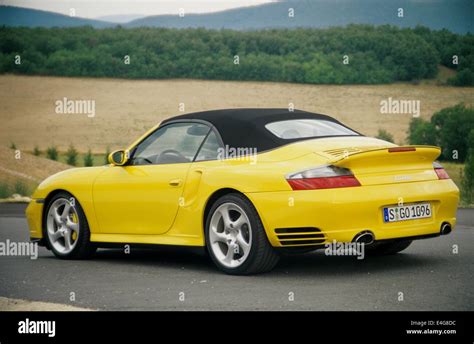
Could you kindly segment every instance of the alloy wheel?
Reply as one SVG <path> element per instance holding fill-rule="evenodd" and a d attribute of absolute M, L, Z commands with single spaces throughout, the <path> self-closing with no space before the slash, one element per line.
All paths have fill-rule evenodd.
<path fill-rule="evenodd" d="M 58 198 L 53 202 L 49 208 L 47 218 L 47 234 L 50 242 L 54 249 L 61 254 L 69 254 L 76 246 L 78 240 L 80 227 L 78 212 L 73 202 L 65 198 Z"/>
<path fill-rule="evenodd" d="M 211 249 L 214 255 L 221 264 L 227 267 L 234 268 L 240 266 L 247 258 L 250 252 L 252 241 L 252 230 L 248 216 L 241 207 L 233 203 L 224 203 L 215 210 L 210 221 L 209 236 Z"/>

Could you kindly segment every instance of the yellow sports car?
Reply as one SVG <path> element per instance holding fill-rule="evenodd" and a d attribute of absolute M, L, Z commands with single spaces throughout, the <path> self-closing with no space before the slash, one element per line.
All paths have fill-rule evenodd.
<path fill-rule="evenodd" d="M 435 160 L 440 154 L 440 148 L 429 146 L 400 146 L 381 140 L 364 136 L 328 116 L 295 110 L 279 109 L 230 109 L 187 114 L 167 119 L 125 149 L 113 152 L 107 166 L 69 169 L 48 178 L 38 186 L 26 211 L 32 240 L 44 245 L 60 258 L 80 259 L 90 256 L 98 247 L 116 244 L 145 244 L 205 247 L 214 263 L 222 270 L 231 274 L 248 274 L 269 271 L 276 265 L 282 252 L 307 252 L 334 243 L 362 243 L 368 254 L 393 254 L 405 249 L 415 239 L 429 238 L 449 233 L 455 225 L 459 191 L 446 172 Z"/>

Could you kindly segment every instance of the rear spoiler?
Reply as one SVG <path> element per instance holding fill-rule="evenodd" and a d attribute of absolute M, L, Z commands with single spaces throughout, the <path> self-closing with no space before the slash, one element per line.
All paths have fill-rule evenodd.
<path fill-rule="evenodd" d="M 441 153 L 441 149 L 435 146 L 413 145 L 408 146 L 398 146 L 364 151 L 344 154 L 344 156 L 331 161 L 330 164 L 340 167 L 359 170 L 367 170 L 377 166 L 377 171 L 384 170 L 389 170 L 426 168 L 428 166 L 432 166 L 433 162 L 438 158 Z"/>

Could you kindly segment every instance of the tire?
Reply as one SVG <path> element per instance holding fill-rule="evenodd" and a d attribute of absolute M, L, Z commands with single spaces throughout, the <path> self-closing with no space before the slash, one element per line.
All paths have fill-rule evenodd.
<path fill-rule="evenodd" d="M 90 232 L 86 216 L 78 200 L 70 194 L 66 192 L 61 192 L 54 195 L 49 201 L 44 216 L 44 222 L 43 235 L 46 241 L 47 247 L 52 250 L 56 257 L 63 259 L 85 259 L 89 257 L 96 251 L 96 247 L 90 242 Z M 70 209 L 65 216 L 65 211 L 68 204 Z"/>
<path fill-rule="evenodd" d="M 218 268 L 228 274 L 237 275 L 247 275 L 267 272 L 273 269 L 279 260 L 279 256 L 270 244 L 268 240 L 263 226 L 256 210 L 250 201 L 242 195 L 236 193 L 232 193 L 221 197 L 213 204 L 206 219 L 205 230 L 205 237 L 207 250 L 212 260 Z M 227 212 L 230 221 L 225 225 L 224 214 Z M 233 246 L 234 250 L 229 251 Z"/>
<path fill-rule="evenodd" d="M 372 248 L 371 246 L 366 247 L 366 251 L 368 255 L 374 256 L 393 255 L 398 253 L 404 250 L 412 244 L 412 240 L 401 240 L 399 241 L 375 243 Z"/>

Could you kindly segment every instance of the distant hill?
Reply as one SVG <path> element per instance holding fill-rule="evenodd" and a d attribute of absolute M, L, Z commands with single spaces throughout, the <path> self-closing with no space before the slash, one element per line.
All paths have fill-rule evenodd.
<path fill-rule="evenodd" d="M 321 28 L 333 26 L 343 26 L 349 24 L 366 24 L 379 25 L 388 24 L 403 27 L 414 27 L 419 24 L 432 29 L 441 29 L 445 28 L 456 33 L 473 32 L 474 0 L 468 0 L 360 0 L 290 0 L 284 2 L 272 3 L 258 6 L 234 9 L 215 13 L 203 14 L 185 14 L 184 18 L 177 15 L 163 15 L 147 17 L 133 21 L 125 25 L 130 27 L 149 26 L 153 27 L 182 28 L 202 27 L 214 29 L 224 28 L 241 30 L 245 29 L 280 28 L 306 27 Z M 404 18 L 398 18 L 397 13 L 398 8 L 404 8 Z M 295 18 L 289 18 L 288 11 L 290 7 L 294 9 Z"/>
<path fill-rule="evenodd" d="M 3 25 L 13 27 L 67 27 L 90 26 L 97 28 L 113 27 L 117 24 L 104 21 L 74 17 L 56 13 L 32 9 L 10 6 L 0 6 L 0 26 Z"/>
<path fill-rule="evenodd" d="M 95 19 L 102 21 L 103 21 L 120 24 L 125 23 L 127 23 L 131 21 L 146 17 L 146 15 L 140 14 L 125 14 L 123 15 L 112 15 L 102 16 Z"/>
<path fill-rule="evenodd" d="M 420 25 L 436 30 L 445 28 L 453 32 L 462 34 L 473 31 L 474 0 L 288 0 L 256 6 L 239 8 L 218 12 L 202 14 L 185 14 L 184 18 L 177 15 L 163 15 L 151 16 L 135 19 L 141 15 L 118 15 L 102 17 L 98 20 L 73 17 L 55 13 L 31 9 L 8 6 L 0 6 L 0 25 L 11 26 L 44 27 L 71 27 L 88 25 L 97 28 L 113 27 L 119 23 L 125 27 L 136 27 L 191 28 L 201 27 L 211 29 L 225 29 L 245 30 L 271 28 L 292 28 L 299 27 L 322 28 L 352 24 L 364 24 L 379 25 L 388 24 L 400 27 L 413 27 Z M 403 18 L 398 17 L 397 12 L 398 8 L 403 8 L 404 14 Z M 294 19 L 288 16 L 289 7 L 294 9 Z"/>

